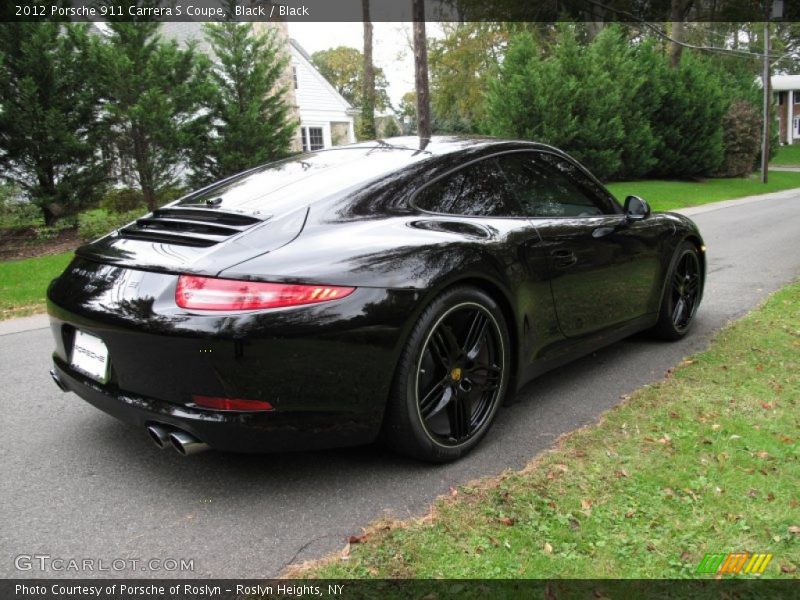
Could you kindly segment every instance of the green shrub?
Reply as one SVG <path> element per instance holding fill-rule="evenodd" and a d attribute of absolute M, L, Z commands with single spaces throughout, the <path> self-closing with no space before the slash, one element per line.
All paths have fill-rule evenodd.
<path fill-rule="evenodd" d="M 120 189 L 111 189 L 105 194 L 98 204 L 98 208 L 102 209 L 110 213 L 120 213 L 129 211 L 140 208 L 144 211 L 145 203 L 141 190 L 130 188 L 122 188 Z"/>
<path fill-rule="evenodd" d="M 130 211 L 119 213 L 109 212 L 103 209 L 97 209 L 85 212 L 78 216 L 78 228 L 79 236 L 84 240 L 92 240 L 103 236 L 112 231 L 117 229 L 143 215 L 145 210 L 141 208 L 137 208 Z"/>
<path fill-rule="evenodd" d="M 740 99 L 732 104 L 723 118 L 723 135 L 724 157 L 722 165 L 715 175 L 722 177 L 743 177 L 749 175 L 753 170 L 761 150 L 761 117 L 751 103 Z"/>
<path fill-rule="evenodd" d="M 180 198 L 186 194 L 188 190 L 184 187 L 176 186 L 164 187 L 156 193 L 157 201 L 159 206 L 169 203 Z"/>
<path fill-rule="evenodd" d="M 14 200 L 9 200 L 4 202 L 1 208 L 0 219 L 0 227 L 14 229 L 44 226 L 44 220 L 42 212 L 40 208 L 31 202 Z"/>

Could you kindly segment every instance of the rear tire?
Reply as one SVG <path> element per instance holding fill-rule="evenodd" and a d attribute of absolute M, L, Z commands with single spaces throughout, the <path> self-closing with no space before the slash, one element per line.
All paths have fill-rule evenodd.
<path fill-rule="evenodd" d="M 668 272 L 658 320 L 652 331 L 655 336 L 666 340 L 673 341 L 683 338 L 689 331 L 698 307 L 703 284 L 699 254 L 695 245 L 688 241 L 684 241 L 677 247 Z"/>
<path fill-rule="evenodd" d="M 457 287 L 444 291 L 425 309 L 413 329 L 400 358 L 387 406 L 382 435 L 385 442 L 396 451 L 421 460 L 440 463 L 456 460 L 472 450 L 488 430 L 506 393 L 510 371 L 510 342 L 505 320 L 498 304 L 483 291 L 470 287 Z"/>

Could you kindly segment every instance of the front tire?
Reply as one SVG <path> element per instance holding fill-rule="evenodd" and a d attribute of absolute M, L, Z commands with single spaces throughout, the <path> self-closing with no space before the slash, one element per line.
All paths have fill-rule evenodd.
<path fill-rule="evenodd" d="M 415 458 L 440 463 L 456 460 L 474 448 L 489 428 L 506 393 L 510 370 L 510 341 L 503 313 L 495 301 L 483 291 L 469 287 L 457 287 L 443 292 L 423 312 L 413 330 L 401 355 L 387 407 L 382 436 L 394 450 Z"/>
<path fill-rule="evenodd" d="M 695 245 L 688 241 L 684 241 L 677 248 L 670 266 L 660 309 L 658 321 L 652 332 L 658 337 L 672 341 L 683 338 L 689 331 L 698 307 L 703 284 L 702 273 L 698 251 Z"/>

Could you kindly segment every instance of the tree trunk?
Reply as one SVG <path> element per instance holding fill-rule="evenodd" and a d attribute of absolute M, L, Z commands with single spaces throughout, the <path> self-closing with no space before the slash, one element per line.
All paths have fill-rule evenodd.
<path fill-rule="evenodd" d="M 414 37 L 415 77 L 418 132 L 421 149 L 424 149 L 431 139 L 431 127 L 429 93 L 427 49 L 424 0 L 412 0 L 412 13 L 414 22 L 413 31 Z"/>
<path fill-rule="evenodd" d="M 694 0 L 671 0 L 670 18 L 672 27 L 671 34 L 672 40 L 669 51 L 669 63 L 671 68 L 676 69 L 680 64 L 683 48 L 682 44 L 685 36 L 685 26 L 684 19 Z"/>
<path fill-rule="evenodd" d="M 372 57 L 373 43 L 373 26 L 370 20 L 370 11 L 369 0 L 362 0 L 362 8 L 364 35 L 364 47 L 363 51 L 364 61 L 363 70 L 364 74 L 362 96 L 362 110 L 361 133 L 362 139 L 372 139 L 376 138 L 375 115 L 375 86 L 374 69 Z"/>

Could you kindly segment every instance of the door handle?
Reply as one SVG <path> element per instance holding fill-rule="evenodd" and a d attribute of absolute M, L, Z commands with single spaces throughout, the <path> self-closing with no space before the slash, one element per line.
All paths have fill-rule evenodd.
<path fill-rule="evenodd" d="M 559 268 L 567 268 L 572 266 L 577 263 L 577 256 L 570 250 L 561 249 L 552 251 L 551 254 L 554 260 L 554 265 Z"/>

